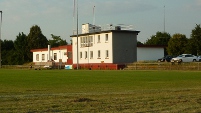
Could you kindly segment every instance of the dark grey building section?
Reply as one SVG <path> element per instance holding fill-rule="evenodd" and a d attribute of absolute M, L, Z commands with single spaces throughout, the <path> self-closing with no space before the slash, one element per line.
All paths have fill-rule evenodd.
<path fill-rule="evenodd" d="M 140 31 L 134 31 L 118 30 L 114 30 L 113 32 L 112 30 L 112 34 L 113 40 L 112 38 L 113 55 L 113 63 L 121 64 L 122 63 L 129 63 L 136 62 L 137 60 L 137 36 Z"/>

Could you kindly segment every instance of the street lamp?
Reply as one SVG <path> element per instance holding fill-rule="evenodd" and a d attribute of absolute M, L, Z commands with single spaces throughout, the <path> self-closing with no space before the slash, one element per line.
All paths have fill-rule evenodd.
<path fill-rule="evenodd" d="M 0 26 L 0 69 L 2 64 L 1 63 L 2 60 L 1 57 L 1 32 L 2 20 L 2 11 L 0 11 L 1 15 L 1 19 L 0 23 L 1 21 Z"/>
<path fill-rule="evenodd" d="M 78 48 L 78 0 L 77 1 L 77 71 L 79 68 L 79 61 L 78 61 L 79 59 L 78 56 L 79 58 L 78 53 L 79 49 Z"/>

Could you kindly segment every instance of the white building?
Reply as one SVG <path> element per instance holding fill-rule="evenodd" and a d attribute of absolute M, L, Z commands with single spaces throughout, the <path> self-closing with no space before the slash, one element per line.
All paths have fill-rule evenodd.
<path fill-rule="evenodd" d="M 161 46 L 147 45 L 138 45 L 137 48 L 137 61 L 156 61 L 159 59 L 157 58 L 162 58 L 164 55 L 164 48 L 167 46 Z"/>
<path fill-rule="evenodd" d="M 127 63 L 131 63 L 139 61 L 146 61 L 155 60 L 155 61 L 159 58 L 164 56 L 164 46 L 157 46 L 137 45 L 137 36 L 140 31 L 122 29 L 121 26 L 116 26 L 112 28 L 111 24 L 108 30 L 104 30 L 103 28 L 89 24 L 82 24 L 82 33 L 76 35 L 72 35 L 72 45 L 62 46 L 51 48 L 49 52 L 47 48 L 30 50 L 33 52 L 33 62 L 37 65 L 44 65 L 49 60 L 53 60 L 57 64 L 61 61 L 63 64 L 72 65 L 75 70 L 78 64 L 80 68 L 99 69 L 123 69 Z"/>
<path fill-rule="evenodd" d="M 93 31 L 93 29 L 87 26 L 91 26 L 88 24 L 83 24 L 82 27 L 82 33 L 77 35 L 72 35 L 72 42 L 73 48 L 72 46 L 73 54 L 73 62 L 74 68 L 78 63 L 80 68 L 94 68 L 92 69 L 100 68 L 104 69 L 107 68 L 112 69 L 116 69 L 123 68 L 122 66 L 126 63 L 131 63 L 137 61 L 137 36 L 140 31 L 123 30 L 118 26 L 117 28 L 116 26 L 114 30 L 109 30 L 99 31 L 95 30 L 95 32 L 90 32 L 88 31 Z M 77 43 L 77 39 L 78 37 L 78 41 Z"/>
<path fill-rule="evenodd" d="M 37 65 L 43 66 L 47 64 L 49 62 L 54 62 L 57 66 L 60 63 L 64 65 L 65 64 L 72 64 L 72 45 L 64 45 L 66 46 L 62 46 L 50 48 L 50 46 L 47 47 L 49 48 L 35 49 L 31 50 L 32 53 L 33 51 L 33 64 L 34 62 L 36 66 Z"/>

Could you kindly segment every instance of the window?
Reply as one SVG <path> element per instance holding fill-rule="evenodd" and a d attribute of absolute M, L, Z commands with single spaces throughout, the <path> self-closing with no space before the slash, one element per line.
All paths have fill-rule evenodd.
<path fill-rule="evenodd" d="M 83 43 L 87 42 L 86 41 L 86 37 L 83 37 Z"/>
<path fill-rule="evenodd" d="M 67 55 L 67 52 L 64 52 L 64 55 Z"/>
<path fill-rule="evenodd" d="M 39 54 L 36 54 L 36 61 L 39 61 Z"/>
<path fill-rule="evenodd" d="M 90 45 L 88 46 L 93 46 L 93 36 L 90 36 Z"/>
<path fill-rule="evenodd" d="M 87 59 L 87 55 L 88 57 L 87 52 L 87 51 L 85 51 L 85 59 Z"/>
<path fill-rule="evenodd" d="M 42 61 L 46 60 L 45 59 L 45 54 L 42 54 Z"/>
<path fill-rule="evenodd" d="M 68 56 L 67 54 L 68 59 L 72 59 L 72 52 L 70 51 L 68 51 Z"/>
<path fill-rule="evenodd" d="M 88 45 L 89 43 L 89 37 L 86 37 L 86 47 L 90 46 Z"/>
<path fill-rule="evenodd" d="M 90 59 L 93 59 L 93 51 L 90 51 Z"/>
<path fill-rule="evenodd" d="M 100 43 L 100 35 L 98 35 L 98 43 Z"/>
<path fill-rule="evenodd" d="M 80 37 L 80 47 L 83 47 L 83 37 Z"/>
<path fill-rule="evenodd" d="M 82 52 L 80 52 L 80 59 L 82 59 Z"/>
<path fill-rule="evenodd" d="M 102 51 L 98 50 L 98 58 L 102 57 L 101 56 L 101 52 Z"/>
<path fill-rule="evenodd" d="M 57 53 L 54 53 L 54 60 L 57 60 Z"/>
<path fill-rule="evenodd" d="M 84 36 L 86 37 L 81 37 L 80 42 L 80 46 L 82 47 L 86 47 L 93 46 L 93 36 Z"/>
<path fill-rule="evenodd" d="M 105 42 L 108 42 L 108 34 L 106 34 L 105 37 Z"/>
<path fill-rule="evenodd" d="M 88 47 L 88 37 L 85 37 L 86 41 L 85 39 L 85 47 Z"/>
<path fill-rule="evenodd" d="M 106 58 L 109 58 L 109 52 L 110 51 L 106 50 Z"/>

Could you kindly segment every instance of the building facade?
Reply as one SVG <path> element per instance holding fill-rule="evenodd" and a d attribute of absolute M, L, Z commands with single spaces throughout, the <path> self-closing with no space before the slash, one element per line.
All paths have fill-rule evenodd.
<path fill-rule="evenodd" d="M 49 62 L 54 62 L 56 66 L 57 65 L 60 63 L 63 65 L 68 64 L 68 65 L 72 65 L 72 45 L 67 45 L 63 46 L 55 47 L 51 48 L 51 47 L 39 49 L 34 49 L 30 51 L 33 52 L 33 64 L 34 62 L 36 66 L 37 65 L 43 66 L 47 64 Z"/>
<path fill-rule="evenodd" d="M 82 33 L 75 35 L 70 36 L 72 39 L 72 45 L 68 45 L 50 48 L 51 47 L 40 49 L 34 49 L 30 51 L 33 52 L 33 61 L 35 65 L 39 65 L 43 66 L 47 64 L 47 62 L 54 62 L 55 65 L 59 65 L 60 63 L 63 65 L 68 65 L 75 69 L 79 68 L 80 69 L 95 69 L 99 70 L 103 69 L 112 70 L 116 70 L 125 68 L 126 64 L 135 62 L 140 61 L 147 61 L 156 60 L 164 55 L 164 50 L 165 46 L 157 46 L 141 45 L 137 45 L 137 36 L 140 31 L 128 30 L 123 29 L 119 26 L 117 26 L 113 29 L 104 30 L 100 27 L 89 24 L 82 24 Z"/>
<path fill-rule="evenodd" d="M 140 61 L 157 61 L 159 57 L 160 58 L 164 56 L 164 55 L 165 50 L 163 49 L 167 47 L 165 46 L 149 45 L 138 45 L 137 48 L 137 59 L 138 63 Z"/>
<path fill-rule="evenodd" d="M 131 63 L 137 61 L 137 36 L 139 32 L 140 31 L 121 30 L 120 26 L 116 29 L 112 30 L 101 30 L 101 28 L 99 28 L 100 30 L 99 31 L 95 30 L 94 31 L 95 32 L 88 32 L 93 30 L 93 28 L 98 28 L 98 27 L 91 27 L 87 27 L 92 25 L 84 24 L 82 26 L 82 33 L 77 35 L 72 35 L 72 43 L 73 57 L 73 65 L 74 69 L 79 64 L 79 68 L 100 69 L 119 69 L 124 67 L 126 63 Z"/>

